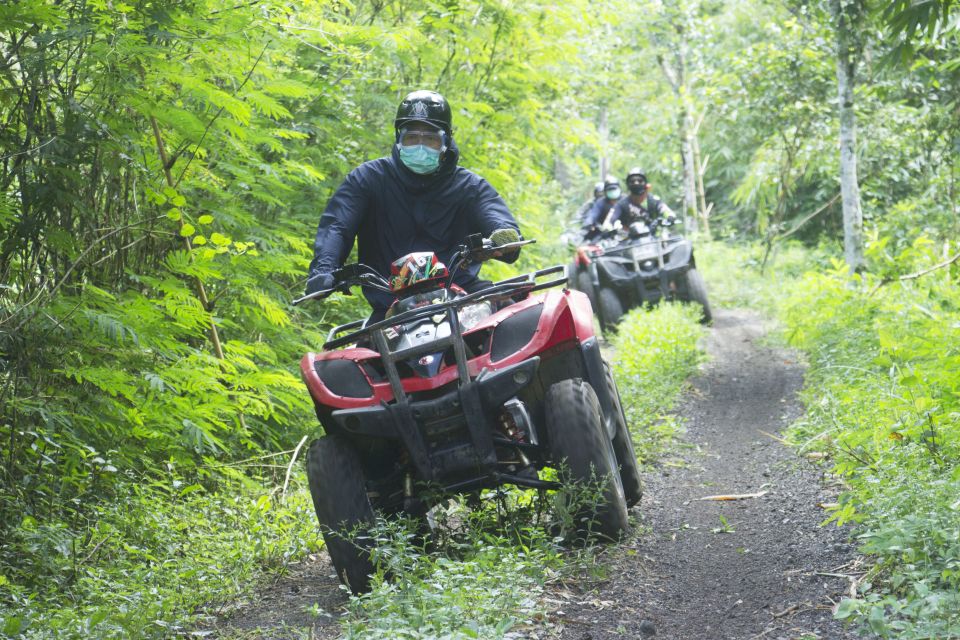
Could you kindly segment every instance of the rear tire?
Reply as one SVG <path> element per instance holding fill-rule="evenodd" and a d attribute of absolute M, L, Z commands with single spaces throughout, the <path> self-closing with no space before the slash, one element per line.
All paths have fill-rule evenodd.
<path fill-rule="evenodd" d="M 687 271 L 686 275 L 688 292 L 692 300 L 700 305 L 702 309 L 701 320 L 701 324 L 709 324 L 712 320 L 712 312 L 709 303 L 705 283 L 702 276 L 696 268 L 692 268 Z"/>
<path fill-rule="evenodd" d="M 631 436 L 622 406 L 620 395 L 608 363 L 604 363 L 606 382 L 609 394 L 614 404 L 614 417 L 616 425 L 616 432 L 613 442 L 613 446 L 617 462 L 620 468 L 620 476 L 627 507 L 632 507 L 641 501 L 643 489 L 641 476 Z"/>
<path fill-rule="evenodd" d="M 365 593 L 370 587 L 370 575 L 375 571 L 370 555 L 372 541 L 363 537 L 375 521 L 374 511 L 367 494 L 365 476 L 358 455 L 348 441 L 336 436 L 327 435 L 312 442 L 307 457 L 307 474 L 313 503 L 328 551 L 339 578 L 355 594 Z"/>
<path fill-rule="evenodd" d="M 551 385 L 545 397 L 546 421 L 551 451 L 554 461 L 562 470 L 564 482 L 590 483 L 598 479 L 602 482 L 602 497 L 599 504 L 584 508 L 576 516 L 578 529 L 582 534 L 593 530 L 612 540 L 618 539 L 628 529 L 628 519 L 623 489 L 616 468 L 616 460 L 612 445 L 603 425 L 598 399 L 592 387 L 581 379 L 566 379 Z"/>
<path fill-rule="evenodd" d="M 615 291 L 606 287 L 601 287 L 599 293 L 600 318 L 601 316 L 604 331 L 612 330 L 620 321 L 624 313 L 623 305 Z"/>

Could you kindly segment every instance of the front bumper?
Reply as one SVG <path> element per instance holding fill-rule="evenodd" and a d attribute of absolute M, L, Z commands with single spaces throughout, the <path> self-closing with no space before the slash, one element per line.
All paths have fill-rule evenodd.
<path fill-rule="evenodd" d="M 333 411 L 332 418 L 347 435 L 399 440 L 408 452 L 419 476 L 426 481 L 434 481 L 465 472 L 487 474 L 494 473 L 497 461 L 494 445 L 495 420 L 502 405 L 516 395 L 536 377 L 540 361 L 538 356 L 492 372 L 487 372 L 439 397 L 426 400 L 408 400 L 379 406 Z"/>

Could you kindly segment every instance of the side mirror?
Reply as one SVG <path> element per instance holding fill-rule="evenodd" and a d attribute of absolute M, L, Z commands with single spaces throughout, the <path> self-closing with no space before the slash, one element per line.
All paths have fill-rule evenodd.
<path fill-rule="evenodd" d="M 482 234 L 470 234 L 465 240 L 465 245 L 468 251 L 474 251 L 472 250 L 482 249 L 484 246 L 484 238 Z"/>

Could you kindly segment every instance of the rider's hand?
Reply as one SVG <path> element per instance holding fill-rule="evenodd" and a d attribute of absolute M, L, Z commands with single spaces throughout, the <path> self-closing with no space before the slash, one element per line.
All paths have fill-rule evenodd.
<path fill-rule="evenodd" d="M 332 289 L 337 281 L 331 273 L 318 273 L 315 274 L 307 280 L 306 289 L 306 295 L 319 291 Z"/>
<path fill-rule="evenodd" d="M 494 248 L 520 241 L 521 237 L 519 233 L 516 229 L 508 228 L 502 228 L 492 232 L 489 238 Z M 491 252 L 492 257 L 499 258 L 505 255 L 512 256 L 519 252 L 519 248 L 506 251 L 495 251 Z"/>

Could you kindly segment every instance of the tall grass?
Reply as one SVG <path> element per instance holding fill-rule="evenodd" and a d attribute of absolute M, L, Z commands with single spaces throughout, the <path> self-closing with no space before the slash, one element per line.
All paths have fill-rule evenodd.
<path fill-rule="evenodd" d="M 699 323 L 699 308 L 694 305 L 663 304 L 650 311 L 635 309 L 623 319 L 612 342 L 614 350 L 612 362 L 624 409 L 633 437 L 638 458 L 645 464 L 652 463 L 673 447 L 683 427 L 671 413 L 684 388 L 684 383 L 696 370 L 705 357 L 701 342 L 706 330 Z"/>

